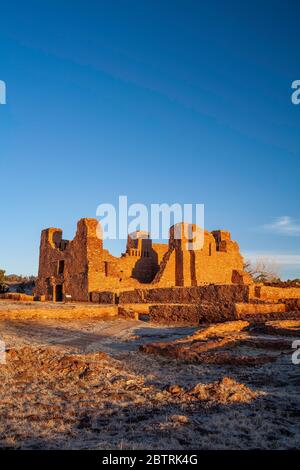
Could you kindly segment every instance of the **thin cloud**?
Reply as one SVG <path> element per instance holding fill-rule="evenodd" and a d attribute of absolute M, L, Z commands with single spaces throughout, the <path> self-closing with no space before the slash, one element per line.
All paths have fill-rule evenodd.
<path fill-rule="evenodd" d="M 261 253 L 263 252 L 243 252 L 244 259 L 252 262 L 256 262 L 260 261 L 269 262 L 281 266 L 300 266 L 300 254 L 276 254 L 269 252 Z"/>
<path fill-rule="evenodd" d="M 283 216 L 275 218 L 274 222 L 270 224 L 266 224 L 262 226 L 262 229 L 268 232 L 275 234 L 283 235 L 288 236 L 300 236 L 300 224 L 291 217 L 289 216 Z"/>

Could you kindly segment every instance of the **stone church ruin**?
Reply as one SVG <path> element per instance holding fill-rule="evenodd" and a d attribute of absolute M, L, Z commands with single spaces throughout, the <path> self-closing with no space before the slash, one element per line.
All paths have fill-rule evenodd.
<path fill-rule="evenodd" d="M 168 244 L 158 243 L 153 243 L 146 232 L 140 231 L 128 236 L 126 250 L 120 257 L 113 256 L 103 246 L 103 241 L 97 235 L 99 221 L 86 218 L 78 222 L 76 235 L 72 241 L 63 239 L 62 229 L 50 228 L 43 230 L 41 236 L 38 279 L 36 289 L 36 294 L 45 296 L 46 300 L 61 301 L 67 296 L 76 301 L 90 301 L 94 292 L 106 291 L 110 289 L 123 290 L 129 288 L 145 288 L 188 287 L 209 284 L 248 284 L 250 280 L 248 275 L 243 271 L 243 259 L 240 253 L 238 243 L 231 240 L 230 232 L 219 230 L 211 232 L 204 231 L 204 242 L 201 249 L 189 249 L 189 241 L 185 237 L 184 223 L 170 227 L 170 238 Z M 182 237 L 177 240 L 174 236 L 174 230 L 179 228 Z"/>

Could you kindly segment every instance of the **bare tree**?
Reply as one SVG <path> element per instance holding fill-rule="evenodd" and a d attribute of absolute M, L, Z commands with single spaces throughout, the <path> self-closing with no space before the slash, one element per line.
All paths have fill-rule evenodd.
<path fill-rule="evenodd" d="M 280 281 L 279 269 L 275 262 L 265 259 L 261 259 L 254 262 L 247 260 L 244 265 L 244 270 L 249 273 L 255 282 L 275 282 Z"/>
<path fill-rule="evenodd" d="M 0 273 L 0 293 L 4 293 L 8 291 L 8 287 L 5 283 L 5 270 L 2 270 L 1 268 Z"/>
<path fill-rule="evenodd" d="M 4 283 L 5 281 L 5 270 L 0 269 L 0 283 Z"/>

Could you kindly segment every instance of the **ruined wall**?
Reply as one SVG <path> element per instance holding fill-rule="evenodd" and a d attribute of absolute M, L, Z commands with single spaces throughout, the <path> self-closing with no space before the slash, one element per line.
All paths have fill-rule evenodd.
<path fill-rule="evenodd" d="M 134 287 L 138 286 L 139 282 L 132 278 L 132 271 L 139 258 L 134 256 L 127 256 L 125 255 L 120 258 L 115 257 L 106 250 L 103 249 L 102 240 L 99 240 L 97 231 L 98 227 L 98 221 L 94 219 L 90 219 L 89 226 L 89 231 L 87 239 L 87 265 L 88 269 L 87 273 L 88 281 L 88 292 L 90 293 L 96 291 L 115 288 Z"/>
<path fill-rule="evenodd" d="M 88 271 L 89 267 L 88 258 L 89 242 L 91 219 L 81 219 L 78 223 L 75 238 L 71 241 L 62 240 L 62 229 L 50 228 L 42 231 L 40 247 L 40 254 L 38 278 L 36 288 L 36 294 L 46 296 L 46 300 L 63 300 L 57 297 L 61 294 L 64 299 L 64 295 L 71 295 L 72 299 L 77 300 L 84 301 L 88 300 Z M 98 240 L 97 250 L 101 252 L 102 246 L 102 241 Z M 57 286 L 61 286 L 61 293 L 57 290 Z"/>
<path fill-rule="evenodd" d="M 135 232 L 134 235 L 138 238 L 132 238 L 133 234 L 129 235 L 127 240 L 126 251 L 120 258 L 112 256 L 107 250 L 103 250 L 101 257 L 97 261 L 98 265 L 90 277 L 89 287 L 90 291 L 109 288 L 115 288 L 134 287 L 139 285 L 139 283 L 150 283 L 155 276 L 159 268 L 159 261 L 163 250 L 162 245 L 152 245 L 152 240 L 148 238 L 150 236 L 144 232 Z M 167 251 L 167 245 L 164 245 L 164 251 Z"/>
<path fill-rule="evenodd" d="M 245 302 L 249 301 L 249 290 L 248 286 L 238 285 L 205 285 L 207 286 L 187 287 L 157 288 L 137 289 L 125 291 L 119 293 L 119 303 L 122 304 L 145 303 L 167 303 L 192 304 L 206 301 L 209 302 L 221 302 L 224 304 L 228 303 Z"/>
<path fill-rule="evenodd" d="M 89 283 L 88 272 L 89 272 L 91 260 L 91 242 L 95 242 L 94 237 L 94 229 L 95 225 L 93 219 L 81 219 L 77 225 L 77 231 L 74 239 L 70 241 L 66 250 L 66 257 L 64 277 L 64 293 L 71 295 L 72 299 L 83 301 L 88 301 Z M 97 239 L 97 253 L 100 253 L 102 249 L 102 240 Z"/>
<path fill-rule="evenodd" d="M 149 307 L 149 318 L 151 322 L 171 324 L 175 323 L 182 324 L 197 325 L 203 323 L 209 323 L 222 322 L 230 320 L 235 320 L 236 316 L 233 304 L 226 304 L 215 302 L 203 302 L 199 305 L 153 305 Z"/>
<path fill-rule="evenodd" d="M 207 231 L 203 231 L 203 246 L 199 249 L 188 249 L 194 246 L 191 241 L 184 233 L 184 226 L 187 224 L 176 224 L 181 226 L 181 239 L 175 239 L 176 226 L 171 227 L 170 234 L 169 250 L 164 256 L 160 265 L 159 271 L 154 279 L 153 283 L 163 287 L 168 286 L 194 286 L 206 283 L 216 283 L 225 284 L 251 282 L 250 278 L 243 277 L 243 259 L 239 251 L 238 244 L 230 239 L 230 232 L 220 231 L 215 231 L 211 233 Z M 195 232 L 195 226 L 190 224 L 190 225 Z M 240 275 L 236 275 L 239 271 Z"/>
<path fill-rule="evenodd" d="M 108 251 L 103 249 L 103 243 L 99 231 L 99 225 L 97 219 L 82 219 L 78 222 L 76 235 L 72 241 L 62 240 L 62 230 L 57 228 L 50 228 L 42 231 L 41 238 L 38 280 L 35 291 L 37 295 L 45 295 L 47 300 L 61 301 L 69 294 L 73 300 L 82 301 L 91 300 L 90 293 L 96 291 L 121 288 L 138 287 L 140 283 L 151 282 L 159 268 L 158 260 L 159 256 L 152 247 L 152 243 L 150 239 L 132 241 L 128 240 L 126 253 L 119 258 L 112 256 Z"/>
<path fill-rule="evenodd" d="M 235 310 L 238 318 L 244 318 L 247 316 L 263 315 L 271 313 L 283 313 L 287 311 L 286 305 L 283 303 L 248 303 L 250 304 L 244 303 L 235 303 Z"/>
<path fill-rule="evenodd" d="M 58 272 L 58 261 L 63 259 L 64 257 L 59 249 L 59 242 L 62 238 L 62 230 L 57 228 L 50 228 L 42 231 L 41 235 L 39 259 L 39 268 L 35 291 L 39 295 L 45 295 L 47 300 L 54 300 L 54 294 L 53 289 Z"/>
<path fill-rule="evenodd" d="M 153 243 L 152 246 L 157 258 L 157 262 L 160 267 L 160 265 L 164 256 L 168 251 L 169 247 L 168 244 L 164 243 Z"/>
<path fill-rule="evenodd" d="M 300 299 L 300 288 L 294 287 L 282 288 L 278 287 L 260 286 L 255 286 L 254 292 L 256 297 L 262 300 L 277 301 L 283 299 Z"/>
<path fill-rule="evenodd" d="M 191 235 L 186 235 L 183 229 L 186 225 L 194 230 L 200 228 L 190 224 L 181 224 L 171 227 L 169 244 L 153 244 L 147 233 L 138 231 L 128 236 L 126 251 L 121 257 L 115 257 L 104 249 L 98 221 L 94 219 L 81 219 L 77 225 L 77 231 L 73 240 L 69 241 L 62 238 L 62 229 L 50 228 L 42 231 L 40 249 L 39 272 L 35 294 L 40 295 L 45 295 L 47 300 L 62 300 L 69 294 L 73 300 L 84 301 L 91 300 L 91 292 L 125 289 L 151 285 L 159 287 L 190 286 L 195 286 L 212 283 L 217 284 L 246 284 L 250 282 L 243 270 L 243 259 L 239 252 L 238 244 L 230 239 L 230 232 L 220 231 L 211 232 L 202 231 L 204 239 L 203 247 L 190 248 Z M 182 239 L 176 239 L 174 235 L 177 226 L 182 229 Z"/>
<path fill-rule="evenodd" d="M 151 283 L 159 269 L 159 266 L 164 253 L 168 250 L 168 246 L 165 244 L 152 244 L 152 241 L 149 237 L 149 233 L 142 231 L 138 231 L 128 236 L 127 247 L 125 258 L 131 255 L 139 257 L 131 267 L 131 276 L 142 283 Z"/>
<path fill-rule="evenodd" d="M 90 298 L 91 302 L 101 304 L 111 304 L 109 305 L 117 304 L 116 298 L 116 294 L 112 291 L 105 291 L 101 292 L 93 292 L 90 294 Z"/>
<path fill-rule="evenodd" d="M 175 250 L 171 250 L 169 249 L 164 255 L 160 264 L 160 268 L 152 282 L 153 285 L 164 287 L 171 287 L 176 285 L 176 254 Z"/>

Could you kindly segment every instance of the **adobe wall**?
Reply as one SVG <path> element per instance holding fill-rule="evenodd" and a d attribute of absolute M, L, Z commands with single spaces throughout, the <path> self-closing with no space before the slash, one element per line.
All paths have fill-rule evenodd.
<path fill-rule="evenodd" d="M 211 302 L 203 301 L 200 306 L 195 304 L 189 305 L 153 305 L 149 307 L 149 318 L 152 322 L 172 324 L 172 323 L 196 325 L 203 323 L 209 323 L 222 322 L 236 319 L 234 304 L 227 304 L 216 302 Z"/>
<path fill-rule="evenodd" d="M 294 287 L 281 288 L 279 287 L 259 286 L 255 286 L 254 293 L 255 296 L 260 299 L 263 300 L 277 301 L 283 299 L 300 299 L 300 288 Z"/>
<path fill-rule="evenodd" d="M 57 285 L 62 285 L 62 292 L 63 296 L 70 295 L 73 300 L 80 301 L 90 301 L 89 293 L 106 287 L 110 289 L 119 287 L 123 279 L 127 277 L 127 281 L 124 285 L 127 287 L 140 285 L 135 279 L 130 279 L 130 274 L 122 273 L 118 262 L 118 258 L 113 257 L 107 250 L 103 250 L 103 244 L 102 240 L 98 238 L 97 233 L 98 222 L 94 219 L 82 219 L 78 222 L 76 235 L 72 241 L 62 240 L 62 229 L 50 228 L 42 231 L 41 238 L 40 249 L 39 270 L 37 283 L 35 291 L 38 295 L 44 294 L 47 300 L 57 300 L 55 293 Z M 59 262 L 63 262 L 63 266 L 60 273 Z"/>
<path fill-rule="evenodd" d="M 291 312 L 300 311 L 300 298 L 291 298 L 289 299 L 285 298 L 280 300 L 285 304 L 286 308 L 286 312 L 287 311 Z"/>
<path fill-rule="evenodd" d="M 149 318 L 152 322 L 172 324 L 172 323 L 196 325 L 203 323 L 212 323 L 243 319 L 248 320 L 263 321 L 284 319 L 289 320 L 299 319 L 299 305 L 294 299 L 291 304 L 287 300 L 283 303 L 248 304 L 246 303 L 238 304 L 218 302 L 211 302 L 205 301 L 198 305 L 194 304 L 187 305 L 183 304 L 158 304 L 149 306 Z"/>
<path fill-rule="evenodd" d="M 62 239 L 62 230 L 58 228 L 50 228 L 42 231 L 40 246 L 39 271 L 35 294 L 40 295 L 45 295 L 47 300 L 58 300 L 56 293 L 56 286 L 62 286 L 62 296 L 70 295 L 73 300 L 82 301 L 89 301 L 91 292 L 107 289 L 138 287 L 142 283 L 148 283 L 152 281 L 159 268 L 158 260 L 162 258 L 163 246 L 158 245 L 153 249 L 151 240 L 134 240 L 128 239 L 126 252 L 119 258 L 113 256 L 108 251 L 103 249 L 103 243 L 98 232 L 99 225 L 97 219 L 82 219 L 78 222 L 76 235 L 72 241 Z"/>
<path fill-rule="evenodd" d="M 235 273 L 243 273 L 243 258 L 240 253 L 238 244 L 231 240 L 230 233 L 225 231 L 215 231 L 213 232 L 203 231 L 203 246 L 200 248 L 190 249 L 193 245 L 185 234 L 185 226 L 188 224 L 178 224 L 170 228 L 170 235 L 169 248 L 162 260 L 159 271 L 156 276 L 153 283 L 163 287 L 170 286 L 194 286 L 209 283 L 230 284 L 234 282 L 242 283 L 244 282 L 251 283 L 251 279 Z M 181 239 L 174 238 L 179 225 L 180 227 Z M 196 226 L 190 225 L 194 230 Z"/>
<path fill-rule="evenodd" d="M 249 290 L 248 286 L 238 285 L 206 285 L 208 286 L 186 287 L 160 288 L 142 289 L 136 289 L 128 291 L 119 292 L 119 303 L 122 304 L 147 303 L 167 303 L 194 304 L 205 301 L 210 302 L 222 302 L 222 304 L 240 302 L 247 302 L 249 298 Z"/>
<path fill-rule="evenodd" d="M 151 283 L 158 272 L 162 257 L 168 249 L 168 244 L 153 244 L 147 232 L 142 231 L 138 231 L 128 235 L 126 253 L 120 258 L 120 266 L 129 265 L 128 275 L 136 279 L 142 283 Z M 137 238 L 132 239 L 133 236 Z"/>
<path fill-rule="evenodd" d="M 91 292 L 90 294 L 90 298 L 91 302 L 101 304 L 108 304 L 112 305 L 113 304 L 117 304 L 117 294 L 111 291 L 104 291 L 102 292 Z"/>
<path fill-rule="evenodd" d="M 152 243 L 152 247 L 156 255 L 158 265 L 160 265 L 164 256 L 167 252 L 169 248 L 168 244 L 164 243 Z"/>
<path fill-rule="evenodd" d="M 93 219 L 83 219 L 78 222 L 75 238 L 71 241 L 62 240 L 62 229 L 50 228 L 42 231 L 40 247 L 40 253 L 38 279 L 35 291 L 37 295 L 45 295 L 47 300 L 56 300 L 55 285 L 62 285 L 63 295 L 71 295 L 74 300 L 83 301 L 88 300 L 88 273 L 89 265 L 88 261 L 89 243 L 89 238 Z M 100 252 L 102 248 L 102 242 L 98 239 L 97 251 Z M 60 262 L 64 265 L 60 267 Z"/>
<path fill-rule="evenodd" d="M 181 224 L 171 227 L 169 244 L 153 244 L 147 233 L 138 231 L 128 236 L 126 251 L 120 258 L 111 255 L 108 250 L 104 250 L 98 220 L 85 218 L 79 221 L 77 225 L 77 231 L 73 240 L 69 241 L 62 238 L 62 230 L 57 228 L 50 228 L 42 231 L 41 237 L 38 282 L 35 291 L 36 295 L 45 295 L 47 300 L 62 300 L 69 294 L 73 300 L 84 301 L 91 301 L 91 293 L 106 290 L 114 290 L 144 287 L 152 285 L 158 287 L 195 286 L 212 283 L 219 284 L 249 284 L 248 280 L 243 270 L 243 259 L 239 252 L 238 244 L 230 239 L 230 233 L 222 231 L 204 232 L 204 246 L 200 249 L 187 249 L 186 245 L 189 241 L 183 233 L 183 239 L 176 239 L 174 235 L 175 227 L 187 225 Z"/>
<path fill-rule="evenodd" d="M 273 313 L 283 313 L 289 310 L 284 303 L 248 303 L 250 304 L 244 303 L 235 303 L 235 310 L 238 318 L 243 318 L 247 316 L 263 315 Z"/>

